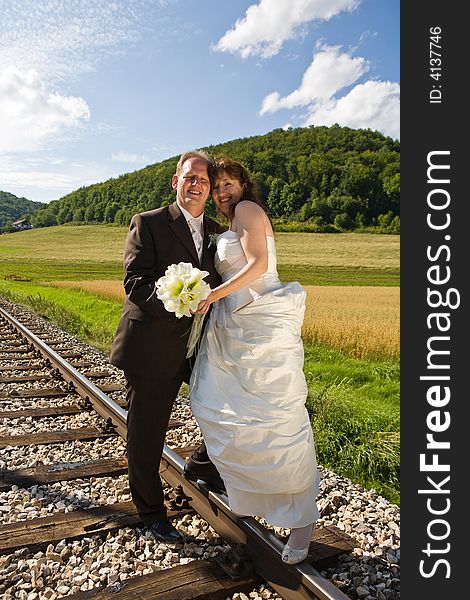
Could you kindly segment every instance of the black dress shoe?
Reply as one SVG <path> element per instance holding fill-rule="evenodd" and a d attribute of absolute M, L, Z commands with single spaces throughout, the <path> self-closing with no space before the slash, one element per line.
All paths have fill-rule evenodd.
<path fill-rule="evenodd" d="M 151 533 L 155 539 L 167 543 L 183 543 L 183 537 L 171 523 L 166 519 L 161 519 L 146 525 L 146 527 Z"/>
<path fill-rule="evenodd" d="M 212 462 L 209 461 L 205 462 L 200 462 L 196 461 L 190 456 L 185 463 L 183 474 L 186 479 L 190 481 L 196 481 L 200 480 L 204 482 L 211 491 L 226 493 L 226 491 L 224 483 L 218 471 Z"/>

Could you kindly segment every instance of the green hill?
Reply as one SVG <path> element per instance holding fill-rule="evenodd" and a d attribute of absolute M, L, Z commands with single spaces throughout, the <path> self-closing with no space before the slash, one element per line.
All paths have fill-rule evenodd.
<path fill-rule="evenodd" d="M 4 228 L 8 224 L 26 216 L 30 217 L 33 212 L 41 208 L 46 206 L 44 203 L 32 201 L 22 197 L 18 197 L 11 193 L 0 190 L 0 228 Z"/>
<path fill-rule="evenodd" d="M 277 129 L 267 134 L 234 140 L 221 144 L 203 148 L 216 156 L 228 156 L 244 163 L 260 186 L 262 195 L 279 230 L 318 231 L 365 230 L 371 227 L 383 232 L 399 233 L 400 147 L 399 142 L 374 131 L 335 126 L 329 127 L 312 127 L 283 130 Z M 133 214 L 171 203 L 175 199 L 170 183 L 178 159 L 177 155 L 164 161 L 104 182 L 81 188 L 48 205 L 34 214 L 32 222 L 36 227 L 69 223 L 113 223 L 127 225 Z M 215 211 L 209 204 L 209 211 Z"/>

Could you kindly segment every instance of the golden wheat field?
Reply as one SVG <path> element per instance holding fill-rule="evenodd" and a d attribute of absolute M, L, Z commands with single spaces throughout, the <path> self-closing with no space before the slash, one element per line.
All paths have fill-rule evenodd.
<path fill-rule="evenodd" d="M 395 358 L 399 356 L 399 287 L 331 286 L 305 286 L 307 293 L 307 303 L 303 329 L 303 340 L 308 343 L 324 343 L 344 352 L 359 357 L 390 357 Z M 69 281 L 55 282 L 54 286 L 80 289 L 106 299 L 123 301 L 125 296 L 121 281 L 97 280 L 89 281 Z"/>
<path fill-rule="evenodd" d="M 324 286 L 326 287 L 306 286 L 307 296 L 307 303 L 303 329 L 303 338 L 308 343 L 325 343 L 335 348 L 362 358 L 376 356 L 397 358 L 400 354 L 400 321 L 399 301 L 400 287 L 390 287 Z"/>
<path fill-rule="evenodd" d="M 91 293 L 108 300 L 116 300 L 124 302 L 125 294 L 122 281 L 112 280 L 85 280 L 83 281 L 58 281 L 53 283 L 54 287 L 72 288 L 82 290 Z"/>

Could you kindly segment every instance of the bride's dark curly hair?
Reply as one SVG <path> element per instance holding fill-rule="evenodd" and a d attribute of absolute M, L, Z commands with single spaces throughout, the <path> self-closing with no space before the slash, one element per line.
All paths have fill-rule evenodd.
<path fill-rule="evenodd" d="M 211 171 L 211 183 L 213 188 L 221 172 L 225 172 L 231 178 L 235 179 L 239 182 L 243 189 L 242 195 L 239 201 L 247 200 L 255 203 L 260 206 L 269 217 L 268 210 L 266 206 L 261 199 L 260 194 L 260 189 L 257 183 L 251 179 L 249 172 L 240 162 L 227 158 L 220 158 L 215 160 L 215 169 Z M 236 204 L 229 206 L 229 219 L 232 220 L 234 216 Z"/>

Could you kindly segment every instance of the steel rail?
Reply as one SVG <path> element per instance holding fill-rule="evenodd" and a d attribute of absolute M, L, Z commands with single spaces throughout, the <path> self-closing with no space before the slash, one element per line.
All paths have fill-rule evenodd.
<path fill-rule="evenodd" d="M 193 484 L 183 477 L 184 460 L 165 444 L 159 474 L 173 487 L 182 486 L 193 509 L 205 520 L 232 546 L 244 545 L 256 572 L 264 579 L 286 600 L 350 600 L 345 594 L 324 577 L 311 565 L 306 562 L 295 565 L 286 565 L 280 559 L 283 543 L 268 530 L 252 517 L 239 517 L 229 509 L 227 496 L 212 492 L 202 483 Z M 71 383 L 78 394 L 92 403 L 94 409 L 111 425 L 122 438 L 126 439 L 127 412 L 109 397 L 15 318 L 0 307 L 0 315 L 20 332 L 61 374 L 65 381 Z"/>
<path fill-rule="evenodd" d="M 92 404 L 95 411 L 106 420 L 108 424 L 114 425 L 116 431 L 122 438 L 126 439 L 127 421 L 127 412 L 110 398 L 95 385 L 69 363 L 34 334 L 15 318 L 0 307 L 0 314 L 3 318 L 17 329 L 34 347 L 38 349 L 42 356 L 50 362 L 53 367 L 59 370 L 64 380 L 68 383 L 73 384 L 74 389 L 81 397 L 89 400 Z"/>

